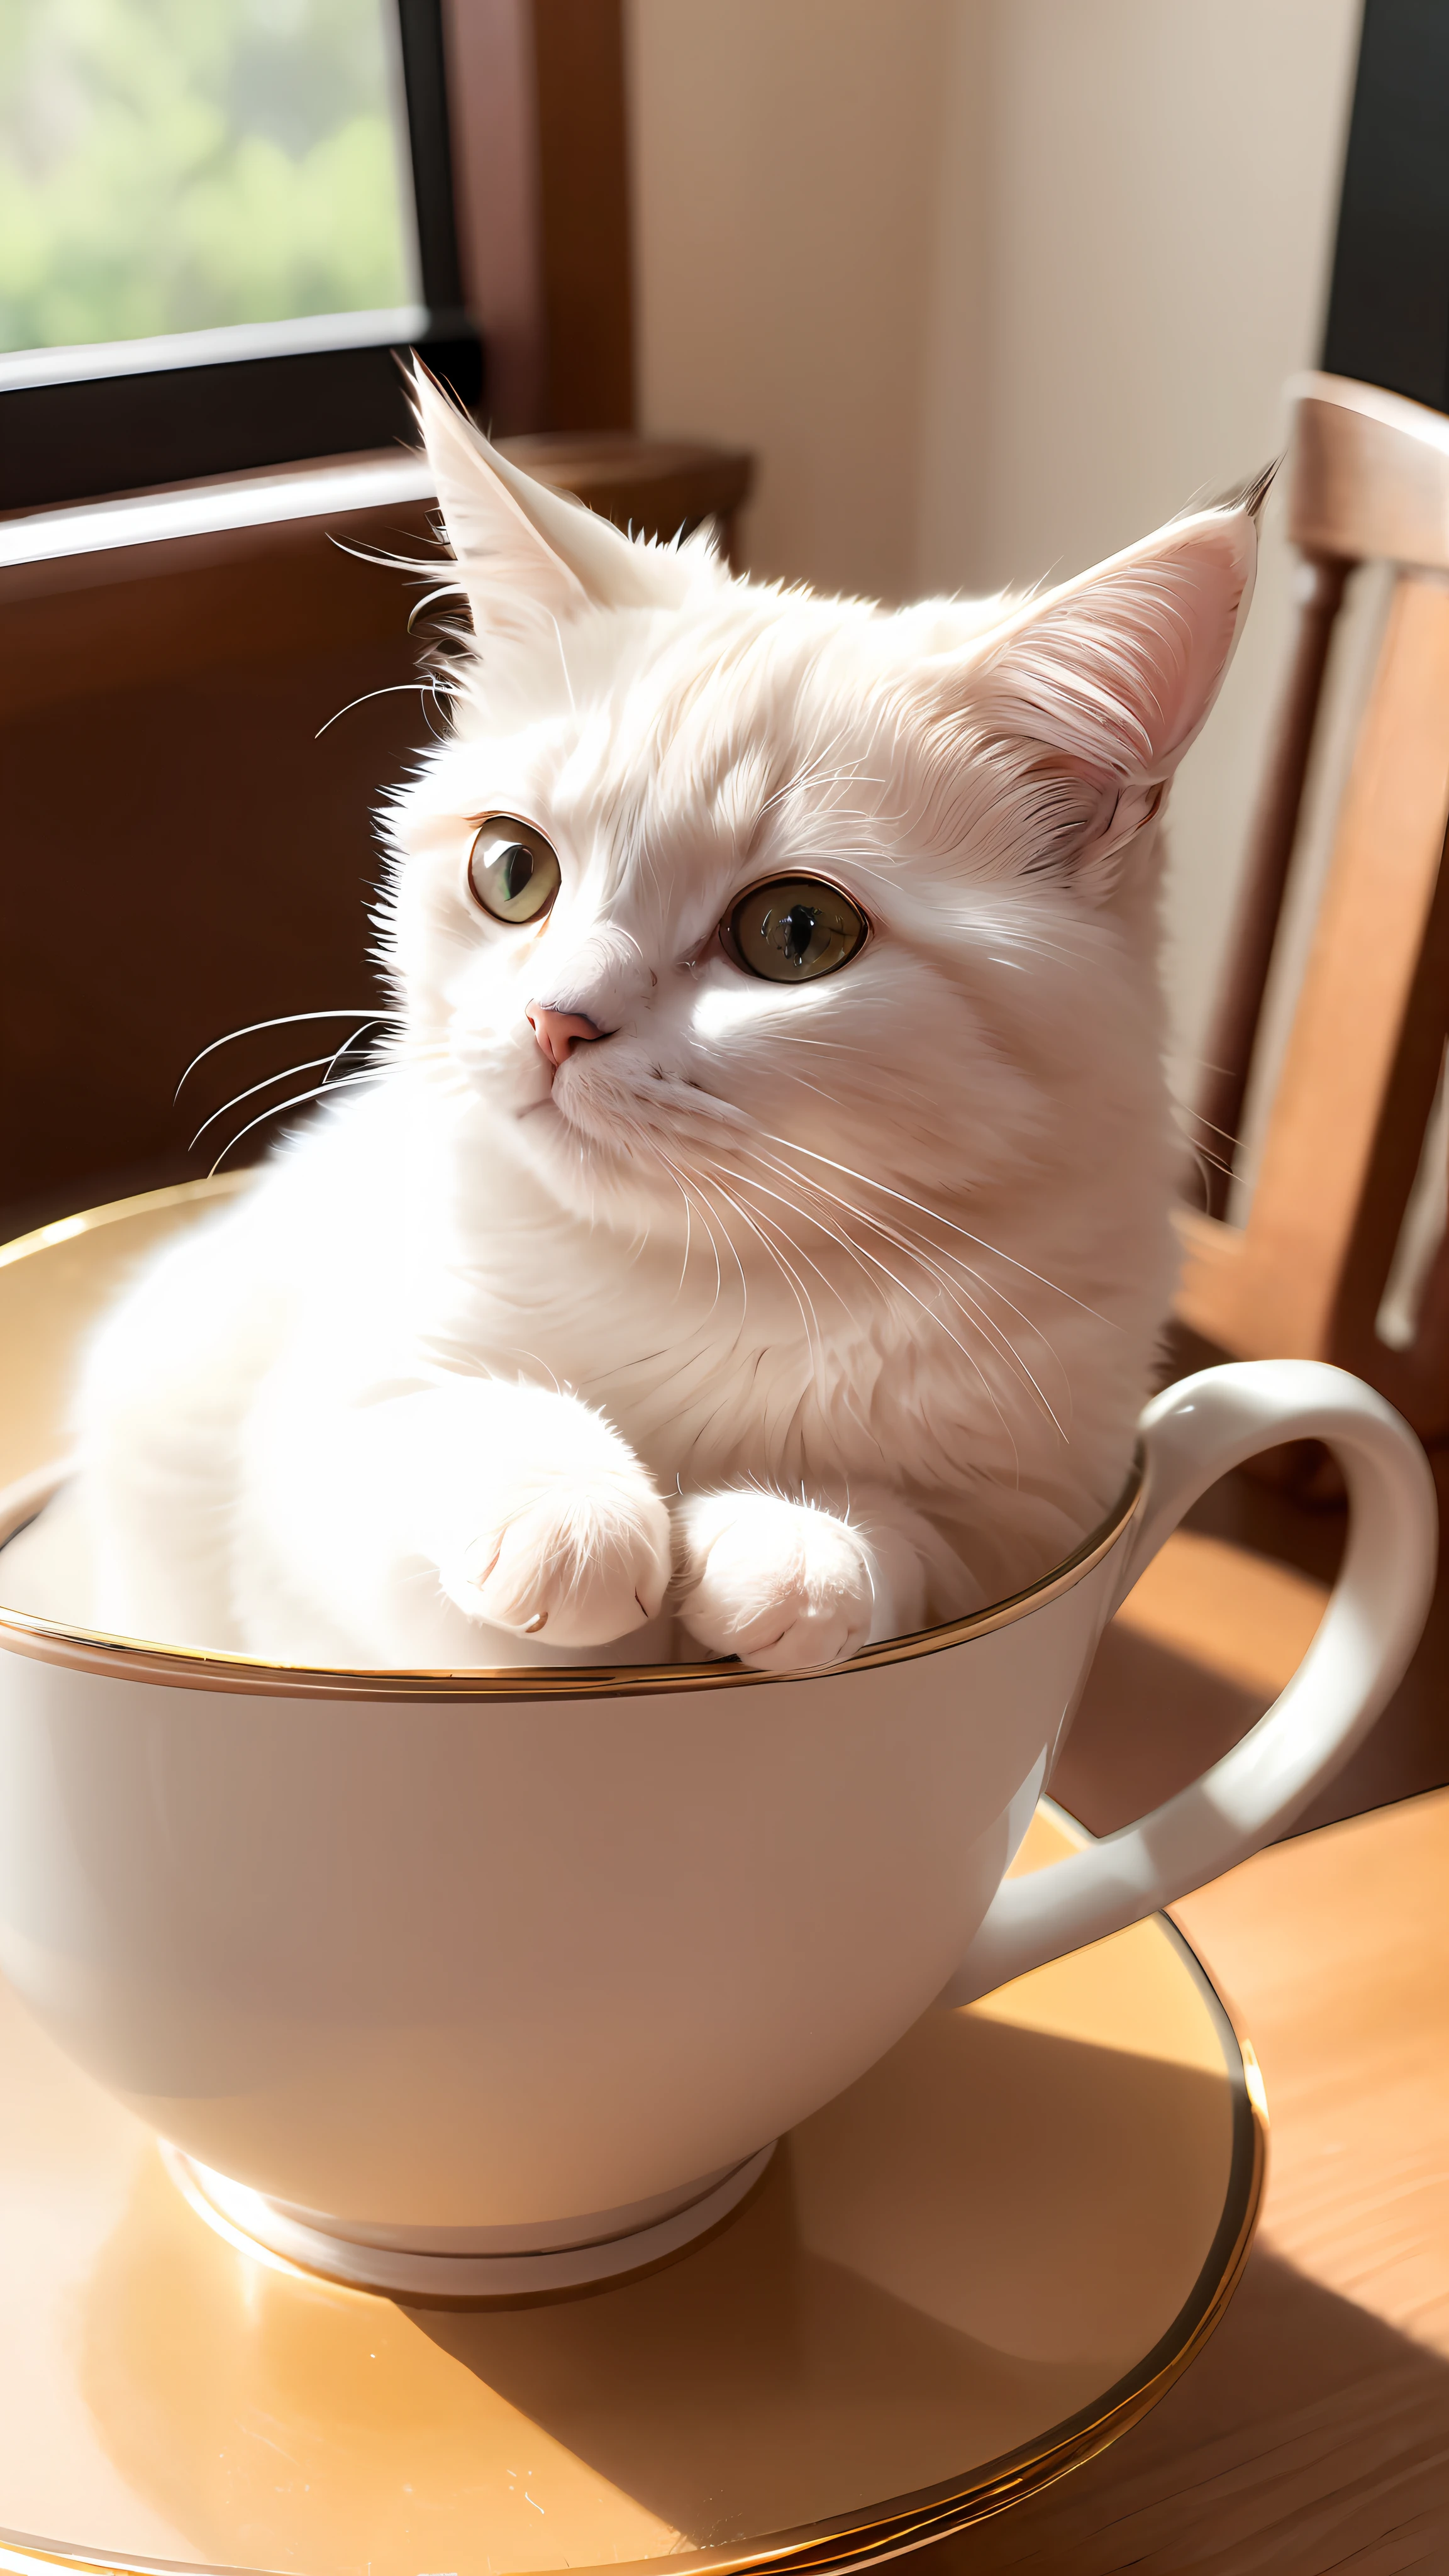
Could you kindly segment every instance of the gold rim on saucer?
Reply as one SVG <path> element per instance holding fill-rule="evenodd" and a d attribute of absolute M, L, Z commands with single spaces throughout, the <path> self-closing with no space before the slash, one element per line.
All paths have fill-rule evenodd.
<path fill-rule="evenodd" d="M 1253 2056 L 1183 1936 L 1159 1916 L 956 2013 L 931 2013 L 866 2076 L 792 2133 L 758 2186 L 712 2237 L 678 2260 L 590 2293 L 485 2310 L 410 2305 L 325 2281 L 202 2222 L 167 2177 L 155 2146 L 0 1995 L 0 2070 L 10 2111 L 0 2142 L 1 2545 L 13 2576 L 59 2567 L 238 2576 L 281 2565 L 329 2576 L 370 2561 L 373 2575 L 555 2576 L 558 2570 L 726 2576 L 863 2569 L 996 2515 L 1104 2449 L 1164 2395 L 1218 2323 L 1244 2266 L 1264 2181 L 1266 2110 Z M 1045 1804 L 1032 1828 L 1027 1865 L 1045 1866 L 1085 1838 Z"/>

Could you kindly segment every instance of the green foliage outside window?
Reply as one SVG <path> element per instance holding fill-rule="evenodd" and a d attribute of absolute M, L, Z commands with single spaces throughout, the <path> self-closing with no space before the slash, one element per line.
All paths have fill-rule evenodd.
<path fill-rule="evenodd" d="M 382 10 L 390 0 L 0 0 L 0 348 L 27 349 L 402 305 L 414 296 L 409 226 L 404 217 Z"/>

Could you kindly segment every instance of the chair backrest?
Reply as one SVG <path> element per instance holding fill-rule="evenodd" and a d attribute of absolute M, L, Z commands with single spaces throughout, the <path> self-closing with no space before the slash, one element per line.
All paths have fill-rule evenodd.
<path fill-rule="evenodd" d="M 1198 1109 L 1214 1142 L 1237 1133 L 1293 845 L 1331 633 L 1349 570 L 1373 558 L 1395 566 L 1391 605 L 1338 819 L 1330 867 L 1243 1225 L 1226 1222 L 1226 1175 L 1218 1175 L 1208 1211 L 1182 1211 L 1185 1265 L 1177 1312 L 1189 1329 L 1235 1356 L 1315 1356 L 1338 1362 L 1378 1385 L 1428 1439 L 1449 1437 L 1449 1235 L 1430 1259 L 1406 1347 L 1390 1347 L 1376 1325 L 1430 1123 L 1449 1027 L 1449 869 L 1443 864 L 1449 815 L 1449 417 L 1372 387 L 1321 374 L 1295 380 L 1287 470 L 1289 534 L 1303 557 L 1298 630 L 1281 716 L 1249 847 L 1245 889 L 1207 1056 L 1211 1069 Z"/>

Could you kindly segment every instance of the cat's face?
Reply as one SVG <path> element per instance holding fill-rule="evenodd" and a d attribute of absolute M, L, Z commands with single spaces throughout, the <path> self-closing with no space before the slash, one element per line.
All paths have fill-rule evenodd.
<path fill-rule="evenodd" d="M 895 614 L 732 582 L 704 548 L 637 548 L 515 476 L 429 392 L 424 425 L 482 656 L 461 674 L 453 734 L 401 806 L 393 945 L 413 1052 L 451 1096 L 478 1101 L 498 1133 L 582 1214 L 714 1235 L 807 1261 L 809 1226 L 837 1234 L 866 1190 L 877 1221 L 908 1201 L 939 1206 L 1035 1174 L 1040 1187 L 1121 1123 L 1155 1075 L 1157 1008 L 1147 869 L 1162 782 L 1204 716 L 1230 648 L 1252 562 L 1251 524 L 1241 512 L 1207 514 L 1030 609 L 938 603 Z"/>
<path fill-rule="evenodd" d="M 567 640 L 575 705 L 545 663 L 533 677 L 544 707 L 492 735 L 462 711 L 462 739 L 436 760 L 408 811 L 399 934 L 412 1030 L 435 1043 L 453 1076 L 484 1094 L 563 1195 L 592 1211 L 647 1199 L 683 1216 L 686 1187 L 721 1205 L 746 1155 L 764 1184 L 799 1198 L 801 1146 L 824 1159 L 809 1171 L 830 1188 L 830 1163 L 976 1182 L 1027 1147 L 1037 1104 L 1018 1023 L 1027 1000 L 1066 992 L 1111 937 L 1100 914 L 1040 880 L 1026 895 L 994 851 L 940 816 L 936 766 L 893 700 L 893 654 L 867 612 L 794 604 L 711 583 L 698 607 L 668 620 L 602 614 Z"/>

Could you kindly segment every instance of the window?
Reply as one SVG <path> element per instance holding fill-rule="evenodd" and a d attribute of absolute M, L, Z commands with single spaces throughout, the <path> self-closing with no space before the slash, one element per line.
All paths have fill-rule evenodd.
<path fill-rule="evenodd" d="M 391 443 L 406 423 L 393 349 L 422 344 L 435 368 L 473 400 L 482 380 L 477 338 L 460 308 L 439 0 L 9 0 L 0 22 L 0 391 L 5 406 L 0 507 L 30 507 L 181 478 Z"/>
<path fill-rule="evenodd" d="M 1326 371 L 1378 385 L 1443 411 L 1449 410 L 1449 20 L 1437 0 L 1366 0 L 1341 197 L 1322 365 Z"/>

